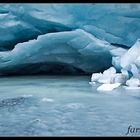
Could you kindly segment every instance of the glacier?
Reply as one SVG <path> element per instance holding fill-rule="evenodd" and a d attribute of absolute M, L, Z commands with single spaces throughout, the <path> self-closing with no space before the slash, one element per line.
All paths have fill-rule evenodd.
<path fill-rule="evenodd" d="M 0 70 L 1 74 L 16 74 L 18 73 L 25 74 L 29 72 L 34 73 L 44 72 L 48 72 L 54 70 L 54 74 L 56 72 L 62 73 L 70 71 L 72 73 L 77 73 L 75 72 L 82 73 L 82 72 L 89 73 L 99 71 L 101 71 L 106 68 L 108 68 L 111 64 L 111 54 L 109 53 L 109 49 L 115 48 L 104 41 L 101 41 L 97 39 L 97 38 L 86 32 L 80 29 L 77 29 L 77 30 L 69 32 L 53 33 L 42 35 L 40 35 L 37 39 L 22 43 L 18 43 L 12 51 L 2 52 L 0 52 L 0 63 L 1 61 Z M 98 63 L 94 62 L 98 59 Z M 91 64 L 93 65 L 88 65 Z"/>
<path fill-rule="evenodd" d="M 116 69 L 117 73 L 126 73 L 129 80 L 132 77 L 139 77 L 140 63 L 139 51 L 135 51 L 139 49 L 140 27 L 140 4 L 90 4 L 51 4 L 24 4 L 20 3 L 12 4 L 0 4 L 0 71 L 0 75 L 19 74 L 26 74 L 49 73 L 89 74 L 101 72 L 113 66 Z M 120 75 L 118 79 L 123 79 Z"/>
<path fill-rule="evenodd" d="M 106 90 L 110 91 L 119 86 L 118 83 L 121 85 L 127 86 L 131 88 L 129 89 L 137 89 L 137 87 L 140 88 L 140 70 L 138 66 L 136 65 L 139 65 L 139 61 L 140 47 L 140 39 L 138 39 L 134 45 L 123 54 L 119 56 L 115 57 L 112 59 L 112 63 L 114 67 L 111 67 L 103 72 L 104 73 L 93 73 L 91 79 L 91 84 L 96 84 L 93 82 L 98 82 L 102 84 L 101 86 L 96 89 L 98 90 Z M 118 68 L 118 73 L 115 72 L 117 72 L 116 68 L 117 70 Z M 119 68 L 118 66 L 119 64 Z M 124 87 L 126 88 L 128 87 Z M 118 59 L 115 59 L 116 58 Z M 116 61 L 118 62 L 115 62 Z"/>
<path fill-rule="evenodd" d="M 72 135 L 95 136 L 104 135 L 120 135 L 124 136 L 130 122 L 134 127 L 140 125 L 139 117 L 140 115 L 139 107 L 140 91 L 140 13 L 140 4 L 95 4 L 91 3 L 87 4 L 0 4 L 0 94 L 0 135 L 10 135 L 15 136 L 20 135 L 35 136 L 39 135 L 43 136 Z M 140 135 L 135 133 L 134 135 Z"/>

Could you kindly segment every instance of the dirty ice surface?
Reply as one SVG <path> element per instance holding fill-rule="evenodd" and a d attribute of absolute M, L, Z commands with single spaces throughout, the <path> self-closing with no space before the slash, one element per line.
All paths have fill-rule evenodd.
<path fill-rule="evenodd" d="M 15 135 L 22 136 L 124 136 L 127 132 L 130 125 L 137 128 L 140 127 L 140 120 L 139 122 L 140 114 L 140 89 L 128 90 L 120 86 L 120 87 L 111 91 L 97 91 L 98 84 L 92 85 L 89 84 L 90 76 L 23 76 L 19 77 L 1 77 L 0 80 L 0 136 L 17 136 Z M 131 133 L 128 135 L 140 135 L 140 131 L 136 133 Z"/>

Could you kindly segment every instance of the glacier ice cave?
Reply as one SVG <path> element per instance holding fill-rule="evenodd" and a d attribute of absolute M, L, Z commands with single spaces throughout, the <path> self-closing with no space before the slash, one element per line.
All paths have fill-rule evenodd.
<path fill-rule="evenodd" d="M 75 4 L 5 4 L 0 4 L 0 71 L 0 75 L 25 74 L 50 73 L 55 73 L 84 74 L 89 74 L 103 72 L 112 66 L 116 71 L 114 81 L 112 82 L 112 74 L 108 78 L 104 75 L 96 81 L 103 83 L 114 83 L 119 82 L 124 83 L 128 80 L 140 79 L 140 23 L 140 4 Z M 129 80 L 126 85 L 130 85 Z M 103 79 L 109 80 L 105 82 Z"/>
<path fill-rule="evenodd" d="M 113 3 L 106 4 L 90 3 L 69 4 L 63 3 L 59 4 L 51 3 L 4 3 L 0 5 L 0 136 L 49 136 L 69 136 L 73 135 L 86 136 L 112 136 L 110 135 L 126 136 L 127 130 L 129 136 L 140 136 L 140 131 L 137 133 L 131 133 L 131 129 L 140 128 L 140 108 L 139 110 L 140 102 L 140 3 L 133 4 Z"/>

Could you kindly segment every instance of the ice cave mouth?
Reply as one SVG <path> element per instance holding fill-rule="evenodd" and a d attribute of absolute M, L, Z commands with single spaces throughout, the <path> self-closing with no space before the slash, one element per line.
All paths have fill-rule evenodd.
<path fill-rule="evenodd" d="M 108 5 L 104 4 L 100 5 L 96 4 L 69 4 L 71 5 L 63 4 L 34 4 L 14 4 L 0 4 L 0 75 L 12 75 L 53 74 L 90 74 L 98 72 L 102 72 L 113 65 L 118 70 L 124 69 L 127 71 L 137 71 L 139 75 L 140 59 L 136 57 L 136 63 L 134 60 L 134 65 L 126 67 L 124 62 L 126 59 L 125 54 L 132 46 L 140 36 L 140 26 L 139 22 L 140 5 L 122 5 L 110 4 Z M 129 59 L 133 58 L 133 55 Z"/>
<path fill-rule="evenodd" d="M 14 67 L 10 68 L 10 67 L 7 69 L 3 69 L 3 71 L 1 71 L 3 77 L 4 76 L 14 76 L 31 75 L 91 75 L 91 73 L 89 72 L 87 72 L 81 69 L 68 64 L 60 63 L 52 62 L 54 63 L 43 63 L 27 64 L 21 64 L 16 66 L 16 64 Z"/>

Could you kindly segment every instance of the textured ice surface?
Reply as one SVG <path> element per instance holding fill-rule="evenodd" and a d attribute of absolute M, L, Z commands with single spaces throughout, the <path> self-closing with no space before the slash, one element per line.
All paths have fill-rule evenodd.
<path fill-rule="evenodd" d="M 103 39 L 111 43 L 118 44 L 126 45 L 127 46 L 131 46 L 140 36 L 140 24 L 139 26 L 140 18 L 139 20 L 140 14 L 140 4 L 58 4 L 1 4 L 0 7 L 1 11 L 0 12 L 0 19 L 2 26 L 0 29 L 1 34 L 5 34 L 7 41 L 11 41 L 13 40 L 16 42 L 23 40 L 22 36 L 25 36 L 25 40 L 28 38 L 32 38 L 39 34 L 59 31 L 70 30 L 80 28 L 84 29 L 86 31 L 91 33 L 101 39 Z M 2 41 L 6 38 L 2 36 L 0 44 L 7 43 Z"/>
<path fill-rule="evenodd" d="M 53 33 L 42 35 L 39 36 L 36 40 L 32 40 L 28 42 L 22 43 L 17 44 L 13 50 L 12 51 L 4 52 L 0 52 L 0 58 L 1 56 L 0 63 L 0 71 L 2 74 L 5 73 L 28 73 L 28 71 L 31 71 L 31 73 L 44 72 L 48 72 L 52 70 L 52 69 L 57 72 L 58 70 L 61 74 L 62 73 L 69 70 L 71 73 L 79 70 L 79 73 L 83 71 L 83 72 L 88 73 L 99 71 L 101 71 L 104 69 L 108 68 L 111 64 L 111 53 L 108 51 L 114 47 L 110 45 L 105 42 L 106 41 L 101 41 L 92 35 L 80 29 L 76 29 L 78 30 L 67 32 Z M 37 65 L 34 64 L 39 64 Z"/>
<path fill-rule="evenodd" d="M 0 52 L 0 73 L 5 74 L 30 73 L 49 72 L 51 71 L 63 73 L 67 72 L 72 73 L 87 73 L 98 72 L 103 71 L 111 66 L 111 60 L 114 66 L 115 65 L 117 70 L 120 69 L 120 61 L 119 59 L 122 55 L 121 62 L 121 66 L 125 67 L 124 62 L 126 60 L 124 54 L 136 41 L 140 36 L 140 4 L 58 4 L 0 4 L 0 50 L 5 52 Z M 125 64 L 129 63 L 129 57 L 128 60 Z M 134 59 L 134 55 L 131 60 Z"/>

